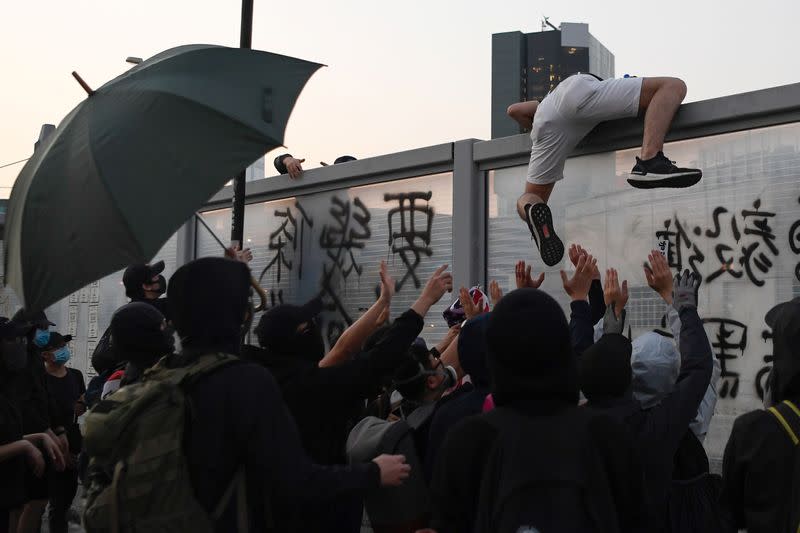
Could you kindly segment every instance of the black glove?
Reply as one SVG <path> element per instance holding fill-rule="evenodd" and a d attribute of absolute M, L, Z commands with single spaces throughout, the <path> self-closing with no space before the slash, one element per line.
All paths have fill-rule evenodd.
<path fill-rule="evenodd" d="M 676 275 L 674 279 L 673 290 L 673 307 L 679 312 L 684 308 L 697 308 L 698 294 L 699 288 L 701 284 L 701 278 L 694 273 L 690 273 L 688 269 L 681 274 Z"/>
<path fill-rule="evenodd" d="M 613 302 L 607 306 L 605 314 L 603 318 L 603 329 L 604 335 L 611 334 L 623 334 L 626 315 L 626 310 L 623 308 L 618 319 L 616 315 L 615 310 L 615 302 Z"/>

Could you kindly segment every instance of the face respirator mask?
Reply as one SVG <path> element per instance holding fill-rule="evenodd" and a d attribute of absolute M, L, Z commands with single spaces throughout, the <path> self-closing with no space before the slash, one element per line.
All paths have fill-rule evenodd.
<path fill-rule="evenodd" d="M 47 329 L 36 329 L 34 337 L 34 344 L 39 348 L 44 348 L 49 343 L 50 337 L 50 331 Z"/>

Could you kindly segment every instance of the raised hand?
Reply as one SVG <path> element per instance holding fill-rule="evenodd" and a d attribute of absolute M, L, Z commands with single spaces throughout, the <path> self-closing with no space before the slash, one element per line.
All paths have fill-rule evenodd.
<path fill-rule="evenodd" d="M 673 307 L 680 312 L 684 308 L 688 307 L 697 309 L 698 296 L 699 288 L 701 284 L 701 278 L 694 273 L 690 273 L 688 269 L 682 274 L 676 275 L 674 279 L 673 296 Z"/>
<path fill-rule="evenodd" d="M 388 306 L 391 302 L 393 296 L 395 292 L 395 282 L 392 276 L 389 274 L 386 262 L 382 260 L 380 264 L 380 268 L 379 272 L 380 278 L 380 286 L 381 286 L 379 299 Z"/>
<path fill-rule="evenodd" d="M 493 307 L 496 306 L 503 296 L 503 292 L 498 282 L 493 279 L 490 283 L 489 288 L 490 296 Z"/>
<path fill-rule="evenodd" d="M 578 244 L 572 244 L 568 251 L 568 255 L 573 265 L 577 268 L 578 262 L 581 255 L 590 255 L 589 251 Z M 592 274 L 592 280 L 600 280 L 601 278 L 600 272 L 599 268 L 595 265 Z"/>
<path fill-rule="evenodd" d="M 545 278 L 545 274 L 541 273 L 535 281 L 531 275 L 531 266 L 526 264 L 524 261 L 518 261 L 515 268 L 516 288 L 534 288 L 538 289 L 542 284 Z"/>
<path fill-rule="evenodd" d="M 420 296 L 411 308 L 419 315 L 423 317 L 427 314 L 431 306 L 435 305 L 443 296 L 447 292 L 452 292 L 453 286 L 452 274 L 446 271 L 449 265 L 445 264 L 438 268 L 428 280 Z"/>
<path fill-rule="evenodd" d="M 624 280 L 620 286 L 618 274 L 616 269 L 611 268 L 606 271 L 606 277 L 604 287 L 604 300 L 607 306 L 613 305 L 616 315 L 619 317 L 626 305 L 629 298 L 627 280 Z"/>
<path fill-rule="evenodd" d="M 485 305 L 476 305 L 474 302 L 472 297 L 467 289 L 462 286 L 459 291 L 459 300 L 464 311 L 467 320 L 471 319 L 483 313 L 485 309 Z"/>
<path fill-rule="evenodd" d="M 649 263 L 644 263 L 644 272 L 649 286 L 655 291 L 669 304 L 673 304 L 673 276 L 666 259 L 659 251 L 653 250 L 648 256 Z"/>
<path fill-rule="evenodd" d="M 591 286 L 593 273 L 596 268 L 596 259 L 592 256 L 588 254 L 582 254 L 577 261 L 576 270 L 570 279 L 564 270 L 560 271 L 561 276 L 564 289 L 573 301 L 586 300 Z"/>

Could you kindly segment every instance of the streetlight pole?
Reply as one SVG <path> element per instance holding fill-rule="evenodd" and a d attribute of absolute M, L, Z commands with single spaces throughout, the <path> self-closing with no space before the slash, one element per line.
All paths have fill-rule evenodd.
<path fill-rule="evenodd" d="M 233 180 L 233 198 L 232 213 L 231 236 L 231 245 L 235 247 L 238 245 L 243 247 L 244 229 L 244 219 L 246 184 L 246 170 L 242 170 Z M 247 49 L 252 48 L 253 0 L 242 0 L 242 4 L 240 38 L 240 48 Z"/>

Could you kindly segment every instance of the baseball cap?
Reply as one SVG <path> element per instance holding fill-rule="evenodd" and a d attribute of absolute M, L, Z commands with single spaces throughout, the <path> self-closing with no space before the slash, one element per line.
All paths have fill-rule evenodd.
<path fill-rule="evenodd" d="M 323 309 L 322 298 L 318 296 L 301 306 L 289 304 L 281 304 L 274 307 L 265 312 L 254 330 L 261 346 L 271 349 L 279 349 L 289 339 L 294 335 L 298 326 L 303 323 L 312 321 Z"/>
<path fill-rule="evenodd" d="M 49 340 L 47 345 L 42 349 L 45 351 L 49 351 L 60 347 L 67 344 L 72 341 L 73 337 L 70 335 L 63 335 L 57 332 L 51 332 Z"/>
<path fill-rule="evenodd" d="M 22 308 L 13 315 L 12 321 L 20 324 L 25 323 L 31 324 L 36 327 L 41 329 L 45 329 L 51 326 L 57 325 L 48 319 L 44 311 L 40 311 L 29 313 Z"/>
<path fill-rule="evenodd" d="M 127 296 L 131 298 L 140 297 L 142 290 L 142 284 L 149 282 L 164 271 L 165 267 L 164 261 L 160 261 L 150 264 L 138 264 L 127 267 L 123 275 L 123 283 L 125 287 Z"/>

